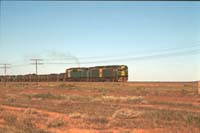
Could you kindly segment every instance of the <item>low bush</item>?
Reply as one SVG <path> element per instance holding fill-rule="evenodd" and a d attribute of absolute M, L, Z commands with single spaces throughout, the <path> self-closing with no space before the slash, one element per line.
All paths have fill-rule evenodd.
<path fill-rule="evenodd" d="M 53 128 L 62 126 L 66 123 L 65 122 L 63 118 L 55 118 L 57 119 L 52 119 L 48 120 L 47 125 L 49 128 Z"/>
<path fill-rule="evenodd" d="M 143 113 L 141 112 L 129 109 L 123 108 L 124 109 L 120 109 L 114 112 L 114 115 L 113 113 L 112 118 L 129 119 L 135 118 L 141 115 Z"/>

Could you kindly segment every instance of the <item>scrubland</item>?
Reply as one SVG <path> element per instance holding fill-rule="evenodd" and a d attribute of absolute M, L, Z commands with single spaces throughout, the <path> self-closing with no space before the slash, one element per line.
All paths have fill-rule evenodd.
<path fill-rule="evenodd" d="M 90 133 L 101 133 L 124 132 L 144 133 L 149 132 L 153 133 L 158 132 L 158 133 L 163 132 L 170 133 L 177 132 L 184 133 L 192 132 L 196 133 L 200 132 L 200 95 L 197 94 L 196 86 L 191 84 L 175 86 L 163 84 L 159 85 L 151 85 L 143 83 L 143 85 L 139 85 L 132 83 L 104 83 L 64 82 L 52 83 L 39 83 L 38 85 L 35 83 L 8 83 L 7 86 L 0 84 L 0 132 L 5 133 L 62 133 L 83 133 L 81 132 Z"/>

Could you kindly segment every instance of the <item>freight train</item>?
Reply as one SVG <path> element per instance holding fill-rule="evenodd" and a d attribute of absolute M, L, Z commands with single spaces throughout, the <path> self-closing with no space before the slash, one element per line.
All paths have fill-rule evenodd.
<path fill-rule="evenodd" d="M 125 65 L 113 65 L 111 66 L 104 66 L 86 67 L 72 68 L 66 69 L 65 73 L 56 74 L 38 75 L 34 74 L 20 75 L 9 75 L 5 77 L 6 76 L 0 76 L 0 82 L 5 82 L 3 81 L 12 82 L 54 82 L 63 81 L 63 82 L 67 81 L 71 81 L 94 82 L 103 82 L 107 81 L 112 82 L 126 82 L 128 79 L 128 67 Z"/>

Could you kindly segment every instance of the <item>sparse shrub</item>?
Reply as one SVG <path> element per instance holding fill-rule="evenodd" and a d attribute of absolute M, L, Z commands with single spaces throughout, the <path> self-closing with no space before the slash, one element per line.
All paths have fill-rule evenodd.
<path fill-rule="evenodd" d="M 156 120 L 160 120 L 160 119 L 164 121 L 170 121 L 174 119 L 179 120 L 181 119 L 181 115 L 178 113 L 168 110 L 159 110 L 155 111 L 151 111 L 146 114 L 147 115 L 152 119 Z"/>
<path fill-rule="evenodd" d="M 100 96 L 102 97 L 98 97 L 92 100 L 95 102 L 135 102 L 133 103 L 141 102 L 143 99 L 143 97 L 139 96 L 130 96 L 122 97 L 108 96 Z"/>
<path fill-rule="evenodd" d="M 46 93 L 44 94 L 37 94 L 33 95 L 33 97 L 38 98 L 55 98 L 53 97 L 55 96 L 50 93 Z"/>
<path fill-rule="evenodd" d="M 63 83 L 59 85 L 58 88 L 63 89 L 76 89 L 76 85 L 72 84 L 65 84 Z"/>
<path fill-rule="evenodd" d="M 97 116 L 99 117 L 91 116 L 87 116 L 89 117 L 85 117 L 84 119 L 89 122 L 92 123 L 106 124 L 110 121 L 105 117 Z"/>
<path fill-rule="evenodd" d="M 20 115 L 17 119 L 16 125 L 18 126 L 16 127 L 21 127 L 23 131 L 30 132 L 34 130 L 34 128 L 36 128 L 34 124 L 32 123 L 33 119 L 34 119 L 32 115 L 31 116 L 32 112 L 31 109 L 27 109 L 21 114 Z"/>
<path fill-rule="evenodd" d="M 60 95 L 55 95 L 50 93 L 46 93 L 44 94 L 37 94 L 32 96 L 32 97 L 46 99 L 61 99 L 66 98 L 64 96 Z"/>
<path fill-rule="evenodd" d="M 139 91 L 144 88 L 141 87 L 137 87 L 135 88 L 138 92 Z"/>
<path fill-rule="evenodd" d="M 154 111 L 149 111 L 145 113 L 145 117 L 146 116 L 155 122 L 154 124 L 156 125 L 165 124 L 165 126 L 169 125 L 173 125 L 175 121 L 180 124 L 180 123 L 184 124 L 188 126 L 193 126 L 191 125 L 195 126 L 200 127 L 200 117 L 198 113 L 181 112 L 174 111 L 170 110 L 158 110 Z"/>
<path fill-rule="evenodd" d="M 7 125 L 4 130 L 6 131 L 4 132 L 8 132 L 25 133 L 42 133 L 47 132 L 42 130 L 41 130 L 36 127 L 32 122 L 33 118 L 29 115 L 28 116 L 27 111 L 23 113 L 18 116 L 15 115 L 9 112 L 1 112 L 1 114 L 2 118 L 6 121 Z"/>
<path fill-rule="evenodd" d="M 156 91 L 155 94 L 155 96 L 160 96 L 160 92 Z"/>
<path fill-rule="evenodd" d="M 18 98 L 14 95 L 10 95 L 7 97 L 7 101 L 10 103 L 12 103 L 16 101 L 17 99 Z"/>
<path fill-rule="evenodd" d="M 63 83 L 61 84 L 60 85 L 59 83 L 58 88 L 62 88 L 62 89 L 67 87 L 67 85 Z"/>
<path fill-rule="evenodd" d="M 197 116 L 198 115 L 189 114 L 185 116 L 184 115 L 184 119 L 188 125 L 198 125 L 196 126 L 200 127 L 200 116 L 199 115 Z"/>
<path fill-rule="evenodd" d="M 71 88 L 75 88 L 77 86 L 73 84 L 68 84 L 67 87 Z"/>
<path fill-rule="evenodd" d="M 2 112 L 4 110 L 1 106 L 0 108 L 0 112 Z"/>
<path fill-rule="evenodd" d="M 24 113 L 24 114 L 31 115 L 38 114 L 38 113 L 35 109 L 31 108 L 29 108 L 25 110 Z"/>
<path fill-rule="evenodd" d="M 70 116 L 68 117 L 73 118 L 81 118 L 85 117 L 81 114 L 77 112 L 73 113 L 68 115 Z"/>
<path fill-rule="evenodd" d="M 141 104 L 147 104 L 150 103 L 146 100 L 143 100 L 142 99 Z"/>
<path fill-rule="evenodd" d="M 112 118 L 116 118 L 127 119 L 135 118 L 141 115 L 141 112 L 137 111 L 135 111 L 128 109 L 125 108 L 115 111 L 113 115 L 112 114 Z"/>
<path fill-rule="evenodd" d="M 29 99 L 27 100 L 32 100 L 32 95 L 24 95 Z"/>
<path fill-rule="evenodd" d="M 18 118 L 14 115 L 10 113 L 3 113 L 2 115 L 3 119 L 9 123 L 14 123 L 17 119 Z"/>
<path fill-rule="evenodd" d="M 97 92 L 105 93 L 109 92 L 109 89 L 108 88 L 104 88 L 100 87 L 102 88 L 95 88 L 93 89 L 99 91 Z"/>
<path fill-rule="evenodd" d="M 93 98 L 89 96 L 83 96 L 69 95 L 65 95 L 61 94 L 61 95 L 49 93 L 44 93 L 46 94 L 36 94 L 31 96 L 31 97 L 36 98 L 40 99 L 38 98 L 45 99 L 64 99 L 68 101 L 89 101 Z"/>
<path fill-rule="evenodd" d="M 63 118 L 55 118 L 57 119 L 50 120 L 47 122 L 47 126 L 50 128 L 52 128 L 53 126 L 53 128 L 62 126 L 66 123 L 65 122 Z"/>
<path fill-rule="evenodd" d="M 68 100 L 77 101 L 89 101 L 93 98 L 89 96 L 66 96 L 66 98 L 70 99 Z"/>
<path fill-rule="evenodd" d="M 188 92 L 184 89 L 181 90 L 182 95 L 188 94 L 186 93 Z"/>
<path fill-rule="evenodd" d="M 20 125 L 18 126 L 21 126 L 24 131 L 31 132 L 36 128 L 34 124 L 32 122 L 32 118 L 30 117 L 24 116 L 26 117 L 24 117 L 20 119 L 19 120 Z"/>

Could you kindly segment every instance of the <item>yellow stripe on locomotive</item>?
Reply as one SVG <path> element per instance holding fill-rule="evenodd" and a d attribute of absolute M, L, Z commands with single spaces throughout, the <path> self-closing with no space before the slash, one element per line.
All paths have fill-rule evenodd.
<path fill-rule="evenodd" d="M 122 70 L 121 72 L 121 76 L 126 76 L 126 74 L 125 70 Z"/>
<path fill-rule="evenodd" d="M 102 78 L 103 76 L 103 69 L 101 67 L 99 70 L 99 77 Z"/>

